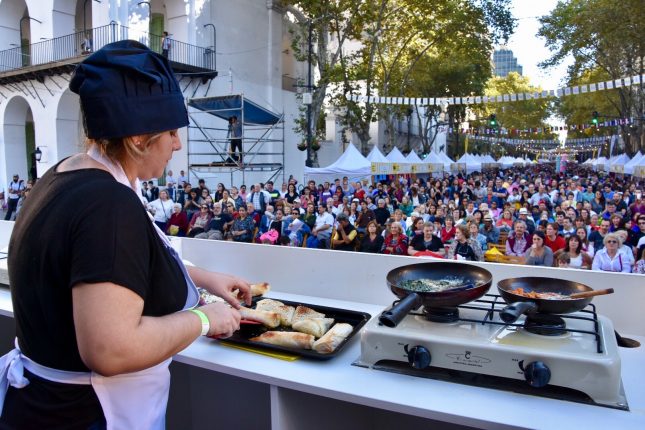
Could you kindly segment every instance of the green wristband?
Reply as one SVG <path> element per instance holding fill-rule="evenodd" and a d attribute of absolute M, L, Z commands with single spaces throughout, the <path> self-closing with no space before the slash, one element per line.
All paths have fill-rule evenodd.
<path fill-rule="evenodd" d="M 197 315 L 200 319 L 202 324 L 202 328 L 201 335 L 203 336 L 207 335 L 210 330 L 210 323 L 208 318 L 205 313 L 198 309 L 189 309 L 190 312 L 192 312 Z"/>

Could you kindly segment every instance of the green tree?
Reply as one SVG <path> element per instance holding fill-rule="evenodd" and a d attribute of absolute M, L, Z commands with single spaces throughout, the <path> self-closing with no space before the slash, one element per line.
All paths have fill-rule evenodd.
<path fill-rule="evenodd" d="M 495 40 L 507 38 L 513 30 L 514 22 L 508 9 L 508 0 L 477 1 L 471 0 L 402 0 L 396 1 L 380 0 L 365 10 L 366 21 L 373 23 L 364 30 L 362 41 L 363 48 L 354 55 L 345 59 L 347 71 L 343 87 L 345 99 L 338 102 L 347 104 L 347 125 L 358 135 L 363 152 L 367 151 L 370 124 L 377 118 L 383 121 L 389 140 L 387 147 L 394 144 L 394 121 L 408 114 L 408 107 L 374 105 L 368 102 L 362 106 L 346 100 L 349 95 L 363 93 L 369 96 L 376 94 L 384 96 L 458 96 L 476 91 L 490 75 L 489 53 Z M 437 116 L 440 110 L 435 106 L 429 106 L 424 113 L 429 121 Z M 443 72 L 434 83 L 428 70 L 433 68 Z M 464 109 L 453 107 L 455 113 Z M 426 138 L 424 146 L 430 144 Z"/>
<path fill-rule="evenodd" d="M 549 99 L 540 98 L 504 103 L 486 103 L 482 108 L 473 110 L 477 113 L 480 125 L 486 125 L 490 115 L 495 114 L 498 122 L 498 126 L 507 129 L 520 129 L 547 127 L 546 121 L 551 113 L 551 103 Z M 531 85 L 528 77 L 522 76 L 515 72 L 511 72 L 505 77 L 493 77 L 488 82 L 485 91 L 486 95 L 493 96 L 542 92 L 542 88 Z"/>
<path fill-rule="evenodd" d="M 544 38 L 553 55 L 541 65 L 546 68 L 560 63 L 566 58 L 572 55 L 574 61 L 568 72 L 570 83 L 581 82 L 592 76 L 605 76 L 611 79 L 617 79 L 626 76 L 641 75 L 645 72 L 643 59 L 645 58 L 645 11 L 642 0 L 570 0 L 559 2 L 555 9 L 548 15 L 540 18 L 541 26 L 538 34 Z M 645 139 L 643 124 L 645 102 L 642 82 L 640 85 L 618 88 L 615 92 L 615 100 L 608 94 L 605 106 L 601 104 L 607 112 L 602 112 L 597 108 L 586 103 L 584 97 L 581 101 L 571 102 L 567 99 L 561 104 L 564 108 L 563 115 L 574 115 L 571 109 L 576 107 L 586 112 L 598 111 L 605 117 L 634 117 L 638 119 L 634 127 L 622 126 L 621 130 L 629 151 L 633 152 L 644 147 Z M 588 102 L 603 102 L 592 97 L 585 96 Z"/>

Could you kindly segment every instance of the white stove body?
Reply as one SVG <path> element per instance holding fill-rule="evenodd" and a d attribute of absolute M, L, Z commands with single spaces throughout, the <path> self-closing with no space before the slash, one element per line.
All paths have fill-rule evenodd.
<path fill-rule="evenodd" d="M 542 362 L 550 371 L 549 385 L 570 388 L 586 393 L 596 404 L 625 409 L 627 405 L 621 382 L 621 366 L 612 323 L 608 318 L 598 315 L 598 321 L 602 351 L 598 354 L 596 338 L 593 334 L 569 332 L 556 336 L 544 336 L 528 332 L 518 327 L 470 322 L 438 323 L 428 321 L 418 312 L 407 316 L 393 329 L 380 324 L 377 318 L 373 318 L 363 329 L 361 337 L 361 356 L 355 365 L 372 367 L 382 360 L 391 360 L 408 363 L 408 351 L 417 346 L 424 347 L 429 353 L 431 367 L 463 371 L 525 381 L 523 368 L 531 363 Z M 566 319 L 567 329 L 594 331 L 594 323 L 584 320 Z M 460 309 L 460 318 L 483 320 L 487 307 L 484 305 L 481 310 Z M 522 317 L 517 323 L 524 322 Z"/>

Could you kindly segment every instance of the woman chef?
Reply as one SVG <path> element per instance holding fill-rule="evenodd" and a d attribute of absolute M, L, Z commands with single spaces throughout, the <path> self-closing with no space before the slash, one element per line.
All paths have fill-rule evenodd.
<path fill-rule="evenodd" d="M 200 335 L 230 336 L 239 326 L 239 306 L 230 293 L 238 288 L 250 304 L 250 285 L 235 277 L 185 267 L 141 204 L 138 178 L 160 177 L 174 152 L 182 147 L 176 130 L 189 124 L 184 99 L 167 59 L 134 41 L 121 41 L 107 45 L 90 56 L 77 67 L 69 88 L 79 95 L 87 138 L 87 152 L 67 158 L 48 171 L 35 185 L 14 228 L 9 247 L 9 271 L 17 333 L 16 348 L 0 359 L 0 409 L 0 428 L 135 429 L 163 429 L 170 381 L 168 367 L 171 357 L 192 343 Z M 231 304 L 215 303 L 195 309 L 198 299 L 196 285 L 224 298 Z"/>

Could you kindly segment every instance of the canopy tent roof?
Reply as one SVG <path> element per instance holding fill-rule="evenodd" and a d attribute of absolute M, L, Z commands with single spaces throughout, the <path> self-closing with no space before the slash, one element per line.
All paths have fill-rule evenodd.
<path fill-rule="evenodd" d="M 394 147 L 392 150 L 386 157 L 389 162 L 398 163 L 407 163 L 409 162 L 405 157 L 400 151 L 398 148 Z"/>
<path fill-rule="evenodd" d="M 424 163 L 416 153 L 415 151 L 411 151 L 406 158 L 406 161 L 410 163 Z"/>
<path fill-rule="evenodd" d="M 465 153 L 456 163 L 466 163 L 466 169 L 467 173 L 472 173 L 472 172 L 481 170 L 482 163 L 469 153 Z"/>
<path fill-rule="evenodd" d="M 377 146 L 374 146 L 366 158 L 371 162 L 380 163 L 388 163 L 389 161 L 380 151 Z"/>
<path fill-rule="evenodd" d="M 634 166 L 640 165 L 639 164 L 643 158 L 643 155 L 639 150 L 630 161 L 625 164 L 624 169 L 625 173 L 629 174 L 633 174 L 634 172 Z"/>
<path fill-rule="evenodd" d="M 445 162 L 442 158 L 438 157 L 440 156 L 433 152 L 430 152 L 426 157 L 424 160 L 425 163 L 436 164 L 444 164 Z"/>
<path fill-rule="evenodd" d="M 327 167 L 317 168 L 305 167 L 304 172 L 305 182 L 311 179 L 316 180 L 316 182 L 327 181 L 331 181 L 346 176 L 351 180 L 355 181 L 363 179 L 371 176 L 371 162 L 364 157 L 353 144 L 350 144 L 342 155 L 333 163 Z"/>
<path fill-rule="evenodd" d="M 200 98 L 190 99 L 187 105 L 211 114 L 227 121 L 232 116 L 238 116 L 238 120 L 243 122 L 244 125 L 273 125 L 283 120 L 281 116 L 266 109 L 241 95 L 228 95 L 223 96 Z"/>
<path fill-rule="evenodd" d="M 611 160 L 610 164 L 613 165 L 624 165 L 630 161 L 630 160 L 629 156 L 625 154 L 622 154 L 618 156 Z"/>

